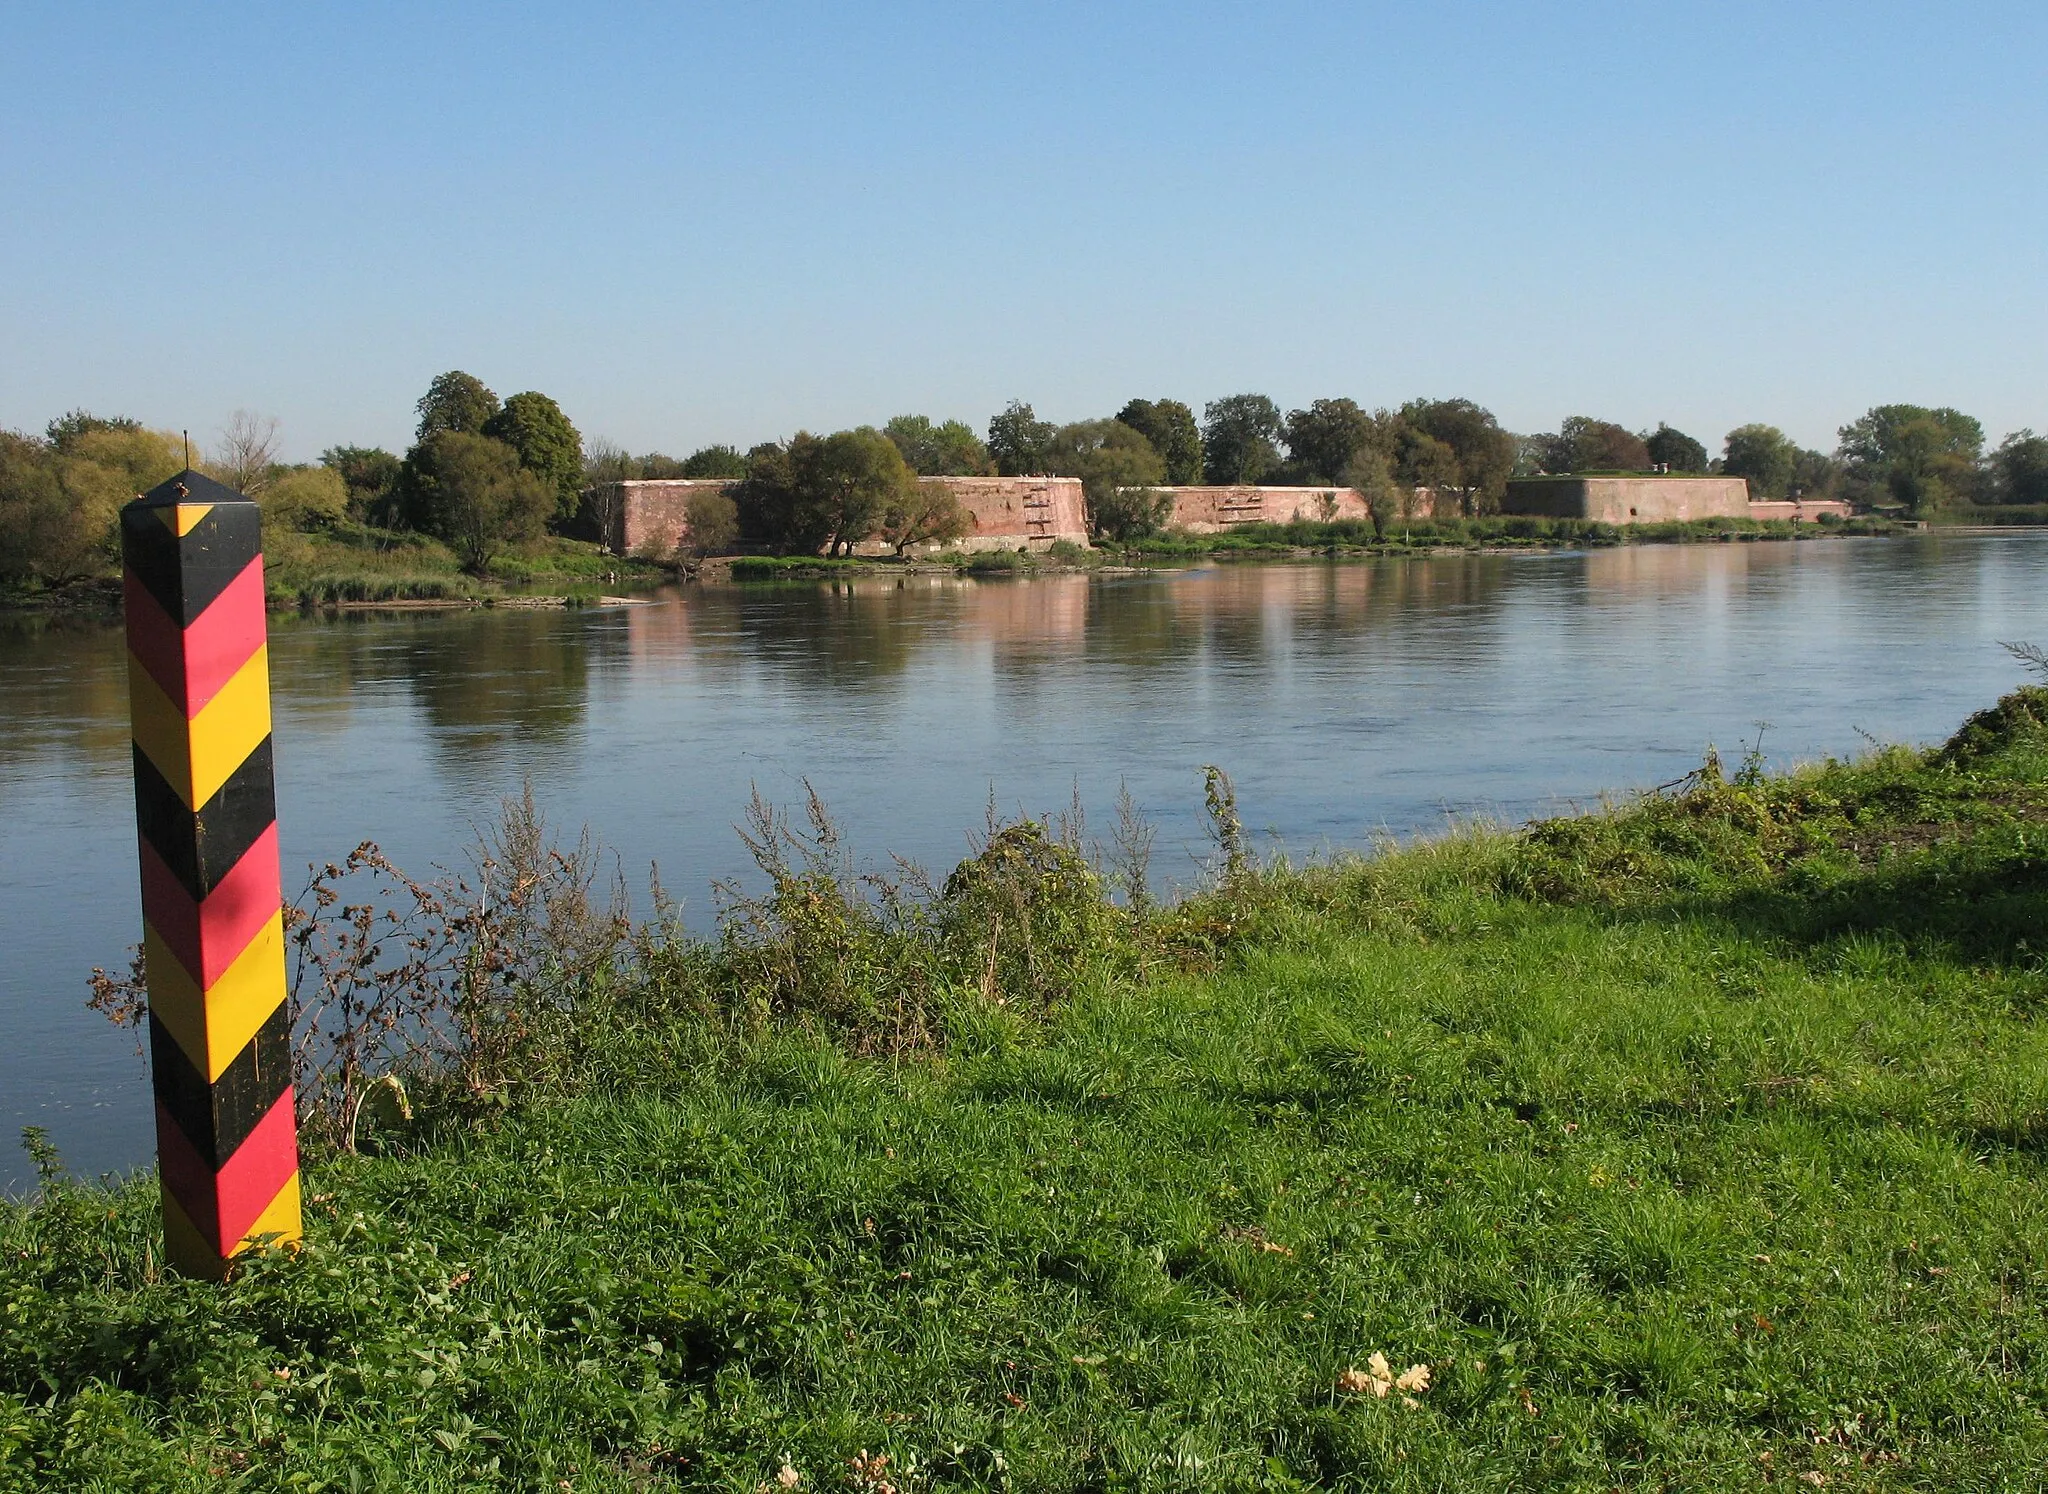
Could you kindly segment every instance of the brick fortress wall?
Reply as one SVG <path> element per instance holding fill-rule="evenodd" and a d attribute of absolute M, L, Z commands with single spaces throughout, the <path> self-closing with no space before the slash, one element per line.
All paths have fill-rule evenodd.
<path fill-rule="evenodd" d="M 1509 480 L 1501 507 L 1503 514 L 1592 520 L 1620 526 L 1707 518 L 1752 516 L 1746 481 L 1740 477 L 1673 476 L 1553 477 Z"/>
<path fill-rule="evenodd" d="M 1364 497 L 1353 488 L 1242 485 L 1238 486 L 1171 486 L 1160 489 L 1174 500 L 1168 526 L 1195 534 L 1215 533 L 1250 524 L 1352 520 L 1367 521 L 1372 517 Z M 1428 518 L 1434 511 L 1433 494 L 1426 488 L 1417 490 L 1407 504 L 1406 518 Z"/>
<path fill-rule="evenodd" d="M 1087 533 L 1081 483 L 1075 478 L 932 477 L 920 482 L 945 487 L 968 511 L 974 524 L 969 534 L 951 547 L 968 551 L 1004 548 L 1046 549 L 1058 539 L 1086 545 Z M 665 555 L 688 537 L 687 504 L 697 493 L 722 491 L 730 482 L 722 479 L 646 479 L 600 484 L 584 492 L 582 524 L 586 534 L 617 554 L 630 555 L 650 546 Z M 864 553 L 887 553 L 888 546 L 874 540 L 860 547 Z"/>

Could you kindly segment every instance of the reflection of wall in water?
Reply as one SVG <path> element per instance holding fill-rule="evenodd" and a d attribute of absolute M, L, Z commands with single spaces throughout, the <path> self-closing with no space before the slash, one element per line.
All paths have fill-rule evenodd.
<path fill-rule="evenodd" d="M 525 748 L 566 746 L 578 736 L 585 717 L 591 669 L 624 648 L 624 629 L 589 625 L 601 620 L 578 614 L 494 612 L 443 618 L 418 628 L 403 655 L 404 676 L 431 739 L 444 755 L 460 758 L 490 757 L 514 746 Z"/>

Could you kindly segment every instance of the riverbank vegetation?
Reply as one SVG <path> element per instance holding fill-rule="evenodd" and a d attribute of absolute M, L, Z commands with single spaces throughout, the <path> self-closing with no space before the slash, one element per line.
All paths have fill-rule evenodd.
<path fill-rule="evenodd" d="M 1054 424 L 1016 400 L 988 421 L 985 440 L 964 422 L 901 414 L 884 425 L 738 447 L 715 443 L 680 459 L 589 442 L 552 398 L 532 390 L 502 399 L 475 377 L 455 369 L 437 377 L 416 405 L 415 442 L 402 456 L 370 446 L 332 446 L 315 465 L 279 461 L 277 422 L 238 411 L 203 457 L 204 470 L 263 504 L 274 597 L 305 602 L 480 595 L 622 572 L 639 581 L 732 549 L 786 556 L 842 556 L 878 540 L 899 555 L 966 536 L 972 521 L 955 497 L 919 477 L 1064 475 L 1081 480 L 1090 538 L 1104 546 L 1171 554 L 1228 553 L 1305 541 L 1237 531 L 1208 541 L 1168 533 L 1167 484 L 1267 484 L 1357 488 L 1374 518 L 1374 547 L 1409 548 L 1425 489 L 1445 544 L 1530 543 L 1497 513 L 1509 477 L 1542 473 L 1713 472 L 1744 477 L 1757 497 L 1844 498 L 1879 518 L 2021 525 L 2048 509 L 2048 439 L 2022 429 L 1988 452 L 1980 422 L 1954 409 L 1885 404 L 1843 427 L 1832 455 L 1800 448 L 1775 427 L 1755 422 L 1728 432 L 1719 455 L 1667 423 L 1641 433 L 1596 417 L 1572 416 L 1554 433 L 1516 436 L 1471 399 L 1419 399 L 1378 411 L 1338 396 L 1286 411 L 1264 394 L 1229 395 L 1195 411 L 1175 399 L 1131 399 L 1113 416 Z M 115 516 L 121 503 L 185 466 L 184 440 L 133 421 L 72 411 L 37 436 L 0 431 L 0 597 L 20 604 L 103 598 L 119 572 Z M 689 553 L 637 555 L 626 565 L 600 559 L 580 495 L 592 484 L 664 476 L 725 481 L 691 499 Z M 1632 539 L 1686 539 L 1691 529 L 1643 525 Z M 1563 543 L 1610 543 L 1591 528 Z M 1719 522 L 1715 533 L 1776 533 Z M 1340 535 L 1310 547 L 1353 547 Z"/>
<path fill-rule="evenodd" d="M 1201 887 L 1157 901 L 1143 821 L 991 822 L 969 858 L 943 876 L 854 866 L 821 804 L 747 817 L 759 882 L 725 892 L 714 937 L 686 937 L 663 900 L 636 920 L 589 845 L 553 845 L 529 802 L 516 804 L 463 883 L 411 884 L 367 847 L 329 869 L 293 921 L 306 1047 L 308 1241 L 299 1254 L 254 1258 L 226 1288 L 168 1278 L 158 1265 L 153 1188 L 70 1183 L 45 1149 L 42 1196 L 0 1208 L 0 1473 L 22 1487 L 776 1489 L 2024 1487 L 2048 1453 L 2048 1093 L 2040 930 L 2048 910 L 2048 690 L 2018 690 L 1931 752 L 1892 748 L 1778 777 L 1716 758 L 1657 795 L 1514 832 L 1468 827 L 1433 841 L 1301 867 L 1255 857 L 1227 778 L 1206 780 L 1215 855 Z M 102 1003 L 132 1019 L 132 986 L 103 979 Z"/>

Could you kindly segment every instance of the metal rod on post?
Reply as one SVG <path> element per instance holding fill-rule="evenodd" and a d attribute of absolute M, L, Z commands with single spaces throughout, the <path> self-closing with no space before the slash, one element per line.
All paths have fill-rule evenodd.
<path fill-rule="evenodd" d="M 237 1254 L 259 1243 L 291 1243 L 301 1237 L 300 1193 L 275 807 L 259 510 L 255 503 L 189 468 L 126 506 L 120 518 L 151 1056 L 167 1259 L 185 1273 L 220 1280 Z"/>

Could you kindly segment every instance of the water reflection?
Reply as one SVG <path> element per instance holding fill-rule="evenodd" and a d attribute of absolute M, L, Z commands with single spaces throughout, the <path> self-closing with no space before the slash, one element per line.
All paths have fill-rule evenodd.
<path fill-rule="evenodd" d="M 559 824 L 592 827 L 635 882 L 654 860 L 701 928 L 707 884 L 747 865 L 730 827 L 752 785 L 785 802 L 815 783 L 870 859 L 898 851 L 942 869 L 960 854 L 992 791 L 1004 806 L 1046 812 L 1078 789 L 1099 817 L 1125 783 L 1161 827 L 1160 874 L 1184 878 L 1199 847 L 1199 765 L 1229 767 L 1249 826 L 1298 852 L 1439 825 L 1446 810 L 1522 817 L 1609 788 L 1662 782 L 1688 770 L 1710 739 L 1729 749 L 1770 720 L 1766 747 L 1781 759 L 1858 749 L 1858 732 L 1929 741 L 2020 677 L 1995 640 L 2048 637 L 2048 536 L 1621 549 L 1581 554 L 1194 568 L 1174 573 L 984 581 L 948 576 L 802 586 L 691 588 L 646 607 L 272 621 L 281 833 L 289 886 L 302 866 L 374 838 L 408 869 L 455 862 L 476 825 L 527 778 Z M 0 1130 L 49 1123 L 74 1164 L 93 1171 L 147 1155 L 146 1091 L 132 1047 L 82 1010 L 84 970 L 118 960 L 138 930 L 122 639 L 105 624 L 0 622 L 0 951 Z M 0 1153 L 0 1185 L 20 1180 L 14 1159 Z"/>

